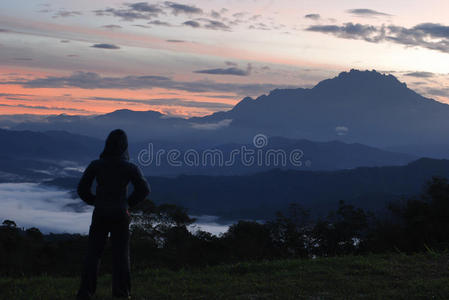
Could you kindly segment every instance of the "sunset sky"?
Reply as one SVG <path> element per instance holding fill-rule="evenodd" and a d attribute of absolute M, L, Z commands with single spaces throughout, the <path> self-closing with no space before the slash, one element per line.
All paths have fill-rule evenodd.
<path fill-rule="evenodd" d="M 142 2 L 106 0 L 40 1 L 32 0 L 2 0 L 0 6 L 0 114 L 97 114 L 125 108 L 135 110 L 156 110 L 171 116 L 198 116 L 229 109 L 245 96 L 256 97 L 278 87 L 311 87 L 321 80 L 351 69 L 373 69 L 395 75 L 413 89 L 425 96 L 449 103 L 449 1 L 441 0 L 415 1 L 411 0 L 347 1 L 323 0 L 308 1 L 266 0 L 237 0 L 159 1 Z"/>

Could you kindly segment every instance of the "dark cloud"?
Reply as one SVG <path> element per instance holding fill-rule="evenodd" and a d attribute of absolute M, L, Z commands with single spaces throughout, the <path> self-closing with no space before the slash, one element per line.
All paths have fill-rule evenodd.
<path fill-rule="evenodd" d="M 150 4 L 149 4 L 145 2 L 140 2 L 136 3 L 128 4 L 128 5 L 132 10 L 141 12 L 157 14 L 162 12 L 162 10 L 158 5 Z"/>
<path fill-rule="evenodd" d="M 234 62 L 230 61 L 225 61 L 225 64 L 228 66 L 234 66 L 234 67 L 238 66 L 238 64 Z"/>
<path fill-rule="evenodd" d="M 70 58 L 76 57 L 80 57 L 78 55 L 74 54 L 68 54 L 67 57 L 72 57 Z"/>
<path fill-rule="evenodd" d="M 319 20 L 321 18 L 320 14 L 306 14 L 304 17 L 308 19 L 317 20 Z"/>
<path fill-rule="evenodd" d="M 150 106 L 177 106 L 193 108 L 223 109 L 229 109 L 233 107 L 233 105 L 225 103 L 217 102 L 209 102 L 193 101 L 177 98 L 172 98 L 150 99 L 146 100 L 142 99 L 125 99 L 119 98 L 97 97 L 92 97 L 88 100 L 104 101 L 121 102 L 144 104 Z"/>
<path fill-rule="evenodd" d="M 116 45 L 112 44 L 100 43 L 102 44 L 95 44 L 90 47 L 96 48 L 105 49 L 120 49 L 120 47 Z"/>
<path fill-rule="evenodd" d="M 226 75 L 245 76 L 249 76 L 252 68 L 250 64 L 248 64 L 248 66 L 246 70 L 237 67 L 223 68 L 209 69 L 194 71 L 194 73 L 208 74 L 215 75 Z"/>
<path fill-rule="evenodd" d="M 187 5 L 174 2 L 167 1 L 163 3 L 172 10 L 173 15 L 184 14 L 190 14 L 188 15 L 197 14 L 202 14 L 203 12 L 203 10 L 195 6 Z"/>
<path fill-rule="evenodd" d="M 167 27 L 173 26 L 169 23 L 164 21 L 156 20 L 154 20 L 147 23 L 151 25 L 164 26 L 169 26 Z"/>
<path fill-rule="evenodd" d="M 185 43 L 185 41 L 184 40 L 170 39 L 168 40 L 166 40 L 166 42 L 173 43 Z"/>
<path fill-rule="evenodd" d="M 95 10 L 94 9 L 94 13 L 98 16 L 113 16 L 118 17 L 126 21 L 133 21 L 139 19 L 151 20 L 152 19 L 160 16 L 161 15 L 173 15 L 177 16 L 181 14 L 192 15 L 200 15 L 204 13 L 202 9 L 192 5 L 188 5 L 170 1 L 166 1 L 162 3 L 150 4 L 146 2 L 126 3 L 120 8 L 112 8 L 110 7 L 105 9 Z M 156 25 L 164 25 L 162 24 L 153 24 Z"/>
<path fill-rule="evenodd" d="M 30 61 L 34 60 L 32 58 L 22 57 L 21 57 L 12 58 L 15 60 L 20 61 Z"/>
<path fill-rule="evenodd" d="M 214 20 L 206 19 L 202 19 L 205 23 L 203 26 L 208 29 L 217 30 L 230 31 L 231 28 L 227 25 L 222 22 Z"/>
<path fill-rule="evenodd" d="M 53 18 L 64 17 L 71 17 L 78 16 L 82 15 L 82 12 L 78 11 L 70 11 L 63 10 L 56 12 L 53 16 Z"/>
<path fill-rule="evenodd" d="M 1 104 L 0 102 L 0 106 L 3 107 L 8 107 L 25 108 L 30 109 L 49 110 L 57 110 L 66 111 L 83 113 L 90 112 L 90 111 L 82 109 L 69 108 L 65 107 L 56 107 L 50 106 L 52 107 L 42 106 L 36 106 L 20 104 Z"/>
<path fill-rule="evenodd" d="M 210 13 L 210 15 L 212 18 L 219 19 L 221 18 L 221 16 L 220 12 L 218 12 L 214 10 L 213 9 Z"/>
<path fill-rule="evenodd" d="M 27 96 L 26 94 L 22 94 L 6 93 L 0 93 L 0 97 L 16 96 Z"/>
<path fill-rule="evenodd" d="M 10 31 L 6 29 L 1 29 L 0 27 L 0 33 L 5 33 L 10 32 Z"/>
<path fill-rule="evenodd" d="M 151 28 L 151 26 L 144 25 L 140 24 L 137 24 L 133 25 L 134 27 L 147 28 Z"/>
<path fill-rule="evenodd" d="M 120 17 L 122 20 L 127 21 L 132 21 L 136 19 L 150 19 L 155 15 L 151 14 L 147 14 L 133 11 L 134 10 L 126 9 L 122 9 L 106 8 L 108 9 L 100 10 L 96 10 L 94 11 L 97 16 L 111 16 Z"/>
<path fill-rule="evenodd" d="M 249 13 L 246 12 L 236 12 L 238 13 L 234 13 L 232 16 L 235 18 L 240 19 L 244 17 Z"/>
<path fill-rule="evenodd" d="M 191 20 L 187 21 L 186 20 L 183 24 L 183 25 L 192 27 L 193 28 L 197 28 L 201 27 L 201 24 L 199 22 Z"/>
<path fill-rule="evenodd" d="M 114 8 L 108 8 L 101 10 L 96 10 L 94 11 L 97 16 L 113 16 L 118 17 L 126 21 L 132 21 L 136 19 L 144 19 L 148 20 L 158 16 L 163 13 L 163 9 L 159 5 L 153 4 L 149 4 L 145 2 L 140 2 L 136 3 L 130 3 L 126 4 L 126 8 L 122 8 L 118 9 Z"/>
<path fill-rule="evenodd" d="M 61 43 L 70 43 L 70 40 L 60 40 Z"/>
<path fill-rule="evenodd" d="M 197 19 L 184 22 L 183 25 L 192 27 L 193 28 L 203 28 L 213 30 L 217 30 L 230 31 L 231 27 L 220 21 L 213 20 L 206 18 L 197 18 Z"/>
<path fill-rule="evenodd" d="M 333 25 L 314 25 L 307 28 L 308 31 L 318 32 L 332 34 L 342 38 L 353 39 L 364 39 L 368 41 L 373 42 L 378 38 L 379 31 L 375 26 L 358 24 L 349 23 L 345 23 L 345 24 L 341 26 Z"/>
<path fill-rule="evenodd" d="M 308 26 L 307 31 L 319 32 L 336 36 L 341 38 L 352 39 L 358 39 L 376 43 L 387 41 L 407 46 L 415 46 L 440 51 L 445 53 L 449 53 L 449 26 L 445 26 L 437 23 L 422 23 L 410 28 L 392 25 L 386 26 L 385 25 L 379 26 L 366 25 L 349 23 L 346 23 L 340 26 L 334 25 L 320 25 Z"/>
<path fill-rule="evenodd" d="M 347 12 L 354 15 L 367 17 L 368 16 L 372 16 L 370 17 L 377 16 L 392 16 L 389 14 L 385 13 L 370 9 L 362 8 L 358 8 L 360 9 L 353 9 L 347 10 Z"/>
<path fill-rule="evenodd" d="M 429 78 L 434 76 L 436 74 L 429 72 L 412 72 L 404 74 L 404 76 L 416 77 L 421 78 Z"/>
<path fill-rule="evenodd" d="M 249 21 L 255 21 L 259 20 L 262 16 L 263 15 L 258 14 L 256 15 L 254 15 L 249 18 Z"/>
<path fill-rule="evenodd" d="M 445 26 L 440 24 L 432 23 L 423 23 L 414 27 L 414 30 L 419 31 L 432 37 L 441 38 L 449 38 L 449 26 Z"/>
<path fill-rule="evenodd" d="M 116 77 L 104 77 L 92 72 L 76 72 L 70 76 L 64 77 L 55 77 L 51 76 L 20 82 L 24 87 L 33 88 L 48 87 L 55 88 L 71 86 L 72 87 L 77 87 L 85 89 L 107 89 L 111 88 L 124 89 L 139 89 L 156 87 L 161 85 L 160 81 L 169 81 L 169 77 L 155 76 L 138 76 Z"/>
<path fill-rule="evenodd" d="M 103 77 L 96 73 L 88 72 L 76 72 L 69 76 L 65 76 L 59 77 L 55 76 L 51 76 L 28 80 L 24 79 L 2 82 L 0 84 L 19 84 L 26 88 L 53 88 L 74 87 L 86 89 L 145 89 L 162 88 L 172 90 L 178 90 L 199 93 L 207 92 L 230 93 L 242 96 L 253 96 L 265 93 L 276 88 L 295 88 L 291 85 L 260 84 L 226 83 L 217 82 L 210 80 L 186 81 L 176 81 L 168 77 L 156 76 L 136 76 L 114 77 Z"/>
<path fill-rule="evenodd" d="M 271 30 L 271 29 L 267 24 L 260 22 L 259 23 L 253 24 L 248 27 L 249 29 L 262 30 Z"/>
<path fill-rule="evenodd" d="M 234 99 L 235 101 L 236 97 L 235 95 L 207 95 L 208 98 L 225 99 Z M 197 95 L 197 97 L 204 97 L 204 95 Z"/>
<path fill-rule="evenodd" d="M 120 29 L 123 27 L 119 25 L 109 24 L 111 25 L 103 25 L 102 27 L 104 28 L 113 30 L 114 29 Z"/>

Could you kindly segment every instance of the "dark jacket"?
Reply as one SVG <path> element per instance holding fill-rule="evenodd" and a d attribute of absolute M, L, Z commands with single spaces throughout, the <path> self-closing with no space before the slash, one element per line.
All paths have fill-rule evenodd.
<path fill-rule="evenodd" d="M 120 217 L 127 214 L 128 207 L 132 207 L 146 198 L 150 192 L 150 188 L 139 167 L 129 161 L 128 148 L 128 144 L 126 134 L 121 130 L 115 130 L 107 137 L 105 148 L 100 157 L 100 159 L 92 161 L 86 169 L 78 185 L 77 191 L 80 198 L 88 204 L 95 206 L 94 214 L 98 215 L 114 217 Z M 127 187 L 130 182 L 134 186 L 134 190 L 128 198 L 128 191 Z M 95 194 L 92 193 L 91 189 L 94 179 L 96 179 L 97 185 Z"/>

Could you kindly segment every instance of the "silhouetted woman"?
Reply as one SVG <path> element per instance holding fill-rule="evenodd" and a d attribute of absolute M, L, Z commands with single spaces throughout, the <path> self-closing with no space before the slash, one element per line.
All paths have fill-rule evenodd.
<path fill-rule="evenodd" d="M 78 185 L 78 193 L 81 199 L 88 204 L 94 206 L 88 241 L 88 251 L 82 275 L 81 284 L 77 297 L 79 299 L 90 299 L 94 294 L 96 289 L 98 270 L 101 257 L 110 232 L 113 255 L 113 266 L 112 289 L 113 297 L 129 297 L 131 288 L 130 276 L 129 243 L 130 235 L 129 231 L 130 217 L 128 209 L 143 200 L 150 192 L 149 186 L 138 166 L 129 161 L 127 134 L 119 128 L 110 133 L 105 143 L 105 147 L 98 160 L 92 161 L 86 169 Z M 131 182 L 135 190 L 127 197 L 127 185 Z M 92 193 L 91 189 L 94 179 L 96 179 L 96 194 Z"/>

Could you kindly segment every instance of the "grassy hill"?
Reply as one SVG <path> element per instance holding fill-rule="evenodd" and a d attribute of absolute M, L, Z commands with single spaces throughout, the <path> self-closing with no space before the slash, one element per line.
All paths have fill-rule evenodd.
<path fill-rule="evenodd" d="M 415 255 L 395 254 L 325 258 L 310 260 L 283 260 L 253 263 L 244 263 L 176 271 L 164 269 L 153 269 L 133 273 L 133 299 L 449 299 L 449 254 L 428 253 Z M 0 299 L 73 299 L 79 282 L 78 277 L 54 277 L 43 276 L 30 278 L 0 278 Z M 105 275 L 100 278 L 97 299 L 110 299 L 110 291 L 111 275 Z"/>

